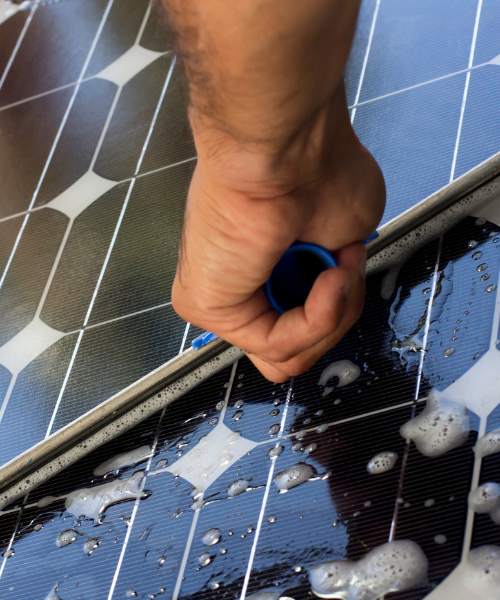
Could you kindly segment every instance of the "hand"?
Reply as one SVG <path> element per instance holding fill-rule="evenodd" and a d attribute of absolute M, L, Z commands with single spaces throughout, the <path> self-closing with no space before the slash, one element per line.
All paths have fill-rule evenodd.
<path fill-rule="evenodd" d="M 361 242 L 374 231 L 382 215 L 385 203 L 385 188 L 382 175 L 374 159 L 358 140 L 351 126 L 342 82 L 332 97 L 287 143 L 276 150 L 242 143 L 218 128 L 204 126 L 192 112 L 191 117 L 199 158 L 189 192 L 178 268 L 172 292 L 173 307 L 182 318 L 244 349 L 258 369 L 270 380 L 280 382 L 305 371 L 344 336 L 360 315 L 364 301 L 366 252 Z M 280 316 L 270 308 L 262 287 L 285 250 L 296 240 L 316 243 L 334 252 L 338 267 L 324 272 L 318 277 L 304 306 L 293 309 Z"/>

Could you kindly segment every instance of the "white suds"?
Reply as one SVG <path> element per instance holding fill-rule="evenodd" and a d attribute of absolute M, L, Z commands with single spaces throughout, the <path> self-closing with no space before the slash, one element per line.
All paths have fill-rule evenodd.
<path fill-rule="evenodd" d="M 486 545 L 470 551 L 468 558 L 465 564 L 463 582 L 466 588 L 471 591 L 479 594 L 486 600 L 500 600 L 500 547 L 492 545 Z"/>
<path fill-rule="evenodd" d="M 478 514 L 484 514 L 489 513 L 491 518 L 496 524 L 500 524 L 500 484 L 490 482 L 480 486 L 470 492 L 468 498 L 468 503 L 471 510 Z"/>
<path fill-rule="evenodd" d="M 93 474 L 96 476 L 101 476 L 111 472 L 117 473 L 120 470 L 126 467 L 135 465 L 147 459 L 152 455 L 150 446 L 145 445 L 130 451 L 118 454 L 102 463 L 94 469 Z"/>
<path fill-rule="evenodd" d="M 301 484 L 310 479 L 313 474 L 313 470 L 309 465 L 302 463 L 297 463 L 296 465 L 281 472 L 276 475 L 273 480 L 281 494 Z"/>
<path fill-rule="evenodd" d="M 476 444 L 473 449 L 475 453 L 476 458 L 483 458 L 492 454 L 500 452 L 500 430 L 495 430 L 487 433 L 480 438 L 478 440 Z"/>
<path fill-rule="evenodd" d="M 49 495 L 45 496 L 38 501 L 37 503 L 37 507 L 40 508 L 44 508 L 46 507 L 59 498 L 57 497 Z"/>
<path fill-rule="evenodd" d="M 263 592 L 259 592 L 250 596 L 246 596 L 246 600 L 279 600 L 280 598 L 280 593 L 275 591 L 265 591 Z"/>
<path fill-rule="evenodd" d="M 351 383 L 359 377 L 360 373 L 360 368 L 355 364 L 349 360 L 341 360 L 332 363 L 322 371 L 318 384 L 318 385 L 324 387 L 332 378 L 337 377 L 338 381 L 337 387 L 342 387 Z M 326 387 L 325 390 L 333 390 L 334 386 Z M 322 395 L 327 395 L 328 392 Z"/>
<path fill-rule="evenodd" d="M 378 546 L 358 561 L 339 560 L 323 563 L 314 567 L 309 570 L 309 579 L 313 593 L 322 598 L 339 598 L 343 600 L 376 600 L 385 594 L 392 592 L 410 590 L 424 585 L 427 581 L 427 559 L 419 546 L 414 541 L 398 540 Z"/>
<path fill-rule="evenodd" d="M 411 439 L 422 454 L 429 457 L 439 456 L 461 445 L 467 441 L 470 428 L 469 418 L 465 407 L 461 404 L 448 400 L 437 390 L 432 390 L 428 397 L 425 409 L 420 414 L 403 425 L 400 430 L 401 436 L 406 439 Z"/>
<path fill-rule="evenodd" d="M 143 472 L 139 471 L 127 479 L 111 481 L 108 483 L 89 488 L 85 488 L 77 490 L 68 495 L 65 502 L 65 509 L 77 518 L 83 515 L 97 523 L 104 512 L 111 505 L 122 501 L 142 498 L 144 495 L 140 488 L 143 477 Z"/>
<path fill-rule="evenodd" d="M 61 600 L 61 598 L 57 595 L 57 591 L 59 586 L 58 582 L 52 589 L 46 597 L 45 600 Z"/>
<path fill-rule="evenodd" d="M 367 465 L 367 471 L 371 474 L 377 474 L 384 473 L 392 469 L 395 465 L 398 459 L 398 454 L 394 452 L 381 452 L 372 458 Z"/>

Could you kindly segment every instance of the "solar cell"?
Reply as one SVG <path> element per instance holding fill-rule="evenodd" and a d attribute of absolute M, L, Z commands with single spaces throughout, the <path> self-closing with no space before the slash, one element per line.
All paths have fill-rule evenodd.
<path fill-rule="evenodd" d="M 370 278 L 365 313 L 349 335 L 306 374 L 283 387 L 265 382 L 246 359 L 208 380 L 181 400 L 90 455 L 0 513 L 0 588 L 4 598 L 117 598 L 121 597 L 232 598 L 261 593 L 260 600 L 310 597 L 309 569 L 326 560 L 358 560 L 383 542 L 408 538 L 417 542 L 428 558 L 430 585 L 439 584 L 459 562 L 467 545 L 499 544 L 496 526 L 488 514 L 472 516 L 465 503 L 471 486 L 499 479 L 496 454 L 475 463 L 471 449 L 479 433 L 499 427 L 498 408 L 489 413 L 467 400 L 471 430 L 464 444 L 439 457 L 428 457 L 401 437 L 399 427 L 423 410 L 430 389 L 457 394 L 454 380 L 470 386 L 478 369 L 485 385 L 484 365 L 496 360 L 494 309 L 498 282 L 498 221 L 490 211 L 484 223 L 470 217 L 408 260 L 388 298 L 382 298 L 383 273 Z M 30 3 L 0 25 L 0 144 L 9 159 L 0 167 L 3 193 L 0 220 L 0 311 L 3 335 L 0 348 L 0 465 L 11 459 L 179 353 L 200 331 L 180 321 L 169 305 L 185 195 L 196 159 L 170 38 L 162 33 L 145 1 L 68 0 L 61 3 Z M 390 193 L 384 223 L 497 151 L 495 92 L 498 65 L 486 64 L 497 56 L 494 2 L 461 0 L 451 3 L 364 1 L 345 79 L 356 132 L 382 165 Z M 123 480 L 144 469 L 147 475 L 122 484 L 132 501 L 110 505 L 99 524 L 64 509 L 68 493 Z M 148 446 L 155 455 L 105 477 L 92 472 L 109 457 Z M 359 367 L 360 375 L 344 386 L 317 384 L 330 364 L 348 360 Z M 393 469 L 375 475 L 366 465 L 381 451 L 398 454 Z M 389 595 L 408 600 L 426 597 L 430 586 Z M 278 488 L 293 480 L 300 483 L 283 494 Z"/>

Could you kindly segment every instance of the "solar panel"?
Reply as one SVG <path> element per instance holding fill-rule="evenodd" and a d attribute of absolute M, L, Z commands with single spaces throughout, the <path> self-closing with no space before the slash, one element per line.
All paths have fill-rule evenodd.
<path fill-rule="evenodd" d="M 409 260 L 399 274 L 394 291 L 381 273 L 371 277 L 364 316 L 343 342 L 308 373 L 282 388 L 264 381 L 246 359 L 210 379 L 180 401 L 86 458 L 19 501 L 25 506 L 5 507 L 0 519 L 3 560 L 0 572 L 1 597 L 96 598 L 155 596 L 208 598 L 260 594 L 260 599 L 311 597 L 310 569 L 327 560 L 358 560 L 391 538 L 417 541 L 429 561 L 429 581 L 436 586 L 460 561 L 464 547 L 500 543 L 490 514 L 471 515 L 465 500 L 473 484 L 498 480 L 497 454 L 474 463 L 471 450 L 477 434 L 497 427 L 497 417 L 468 403 L 471 432 L 464 443 L 443 456 L 429 458 L 402 438 L 398 428 L 421 410 L 431 388 L 457 393 L 454 380 L 472 389 L 477 379 L 462 379 L 468 372 L 486 382 L 484 366 L 497 351 L 491 334 L 498 278 L 498 217 L 477 212 Z M 176 355 L 197 333 L 172 312 L 169 293 L 182 223 L 183 204 L 195 157 L 170 40 L 162 34 L 145 1 L 74 0 L 16 5 L 0 0 L 0 19 L 14 11 L 0 26 L 0 129 L 5 159 L 0 166 L 2 193 L 0 224 L 0 393 L 0 464 L 5 463 Z M 384 223 L 498 150 L 495 95 L 497 71 L 494 25 L 500 17 L 494 3 L 470 1 L 407 3 L 365 1 L 346 77 L 351 116 L 359 136 L 380 162 L 388 184 L 389 198 Z M 103 493 L 134 500 L 107 508 L 101 525 L 73 513 L 66 497 L 76 491 L 109 484 Z M 360 376 L 344 386 L 318 386 L 324 368 L 345 359 L 360 367 Z M 110 457 L 143 448 L 138 460 L 130 455 L 117 475 L 93 475 L 93 471 Z M 368 473 L 366 466 L 381 451 L 397 454 L 395 466 L 385 473 Z M 278 488 L 298 462 L 293 477 L 308 479 L 283 495 Z M 391 597 L 424 598 L 432 589 L 424 584 Z M 215 465 L 202 462 L 205 444 L 217 454 Z M 145 467 L 148 477 L 124 480 Z M 202 498 L 192 488 L 206 486 Z M 427 318 L 429 302 L 435 317 Z"/>

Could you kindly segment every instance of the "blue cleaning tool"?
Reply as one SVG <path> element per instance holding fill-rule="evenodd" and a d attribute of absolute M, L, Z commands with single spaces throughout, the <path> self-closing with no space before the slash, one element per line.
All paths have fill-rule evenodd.
<path fill-rule="evenodd" d="M 296 242 L 288 249 L 274 268 L 270 277 L 264 287 L 266 295 L 272 307 L 281 314 L 297 306 L 303 305 L 316 279 L 321 272 L 327 269 L 338 266 L 332 254 L 324 248 L 316 244 L 301 242 Z M 214 333 L 206 332 L 192 341 L 192 348 L 197 350 L 218 337 Z M 365 240 L 364 244 L 366 244 L 379 236 L 378 232 L 376 231 Z"/>

